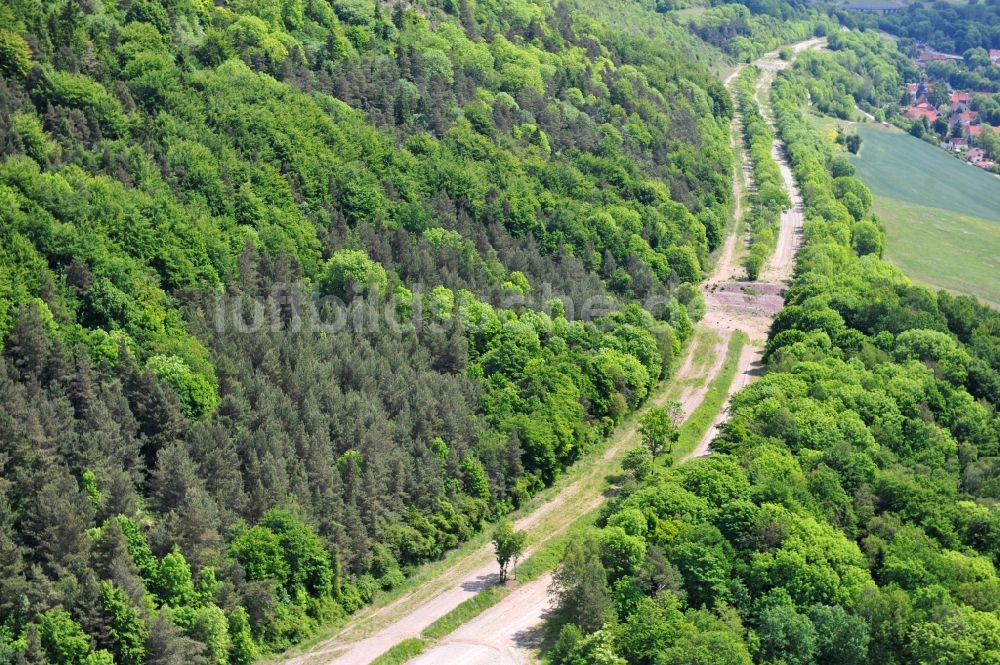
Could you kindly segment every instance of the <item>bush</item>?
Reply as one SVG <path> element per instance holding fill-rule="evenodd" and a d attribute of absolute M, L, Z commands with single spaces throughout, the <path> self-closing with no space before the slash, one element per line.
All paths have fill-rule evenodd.
<path fill-rule="evenodd" d="M 167 383 L 180 398 L 182 408 L 185 414 L 193 418 L 201 418 L 213 412 L 218 404 L 219 399 L 215 388 L 207 378 L 193 372 L 182 359 L 173 355 L 156 355 L 147 360 L 147 368 L 155 375 Z"/>
<path fill-rule="evenodd" d="M 30 71 L 33 64 L 31 50 L 27 43 L 20 35 L 5 29 L 0 29 L 0 72 L 10 77 L 21 78 L 26 77 Z"/>
<path fill-rule="evenodd" d="M 338 250 L 327 263 L 319 281 L 320 293 L 346 298 L 357 292 L 372 295 L 385 294 L 388 280 L 385 269 L 379 264 L 370 259 L 363 250 Z"/>

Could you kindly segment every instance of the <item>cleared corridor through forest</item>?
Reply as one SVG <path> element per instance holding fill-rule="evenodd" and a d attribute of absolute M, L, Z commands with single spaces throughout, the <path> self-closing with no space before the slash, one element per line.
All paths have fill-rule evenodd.
<path fill-rule="evenodd" d="M 739 330 L 750 339 L 739 354 L 736 375 L 728 388 L 726 402 L 701 440 L 681 461 L 710 453 L 709 446 L 725 416 L 730 396 L 750 382 L 760 369 L 760 361 L 770 323 L 783 304 L 782 292 L 791 276 L 802 222 L 800 198 L 781 149 L 776 145 L 776 155 L 794 205 L 781 217 L 778 246 L 758 282 L 739 281 L 744 271 L 738 263 L 740 199 L 744 190 L 743 154 L 736 164 L 734 179 L 737 218 L 717 258 L 712 274 L 702 285 L 707 309 L 677 373 L 665 384 L 645 409 L 667 402 L 670 386 L 690 384 L 680 397 L 686 418 L 703 402 L 716 374 L 721 370 L 730 339 Z M 451 566 L 441 566 L 411 592 L 381 607 L 362 608 L 335 636 L 303 654 L 285 659 L 285 665 L 365 665 L 405 639 L 417 638 L 425 628 L 498 579 L 491 545 L 486 543 L 457 557 Z M 538 628 L 549 605 L 548 592 L 550 573 L 516 587 L 511 593 L 409 662 L 421 664 L 446 663 L 468 665 L 531 662 L 531 647 L 537 642 Z M 631 418 L 616 430 L 605 453 L 581 462 L 565 474 L 566 483 L 514 525 L 529 534 L 529 553 L 560 534 L 603 503 L 607 475 L 615 470 L 624 452 L 638 442 L 638 418 Z M 699 340 L 711 340 L 711 352 L 717 360 L 707 368 L 691 361 Z M 763 70 L 781 68 L 776 51 L 754 63 Z M 815 39 L 794 45 L 795 52 L 823 43 Z M 733 124 L 734 147 L 740 145 L 739 117 Z M 739 72 L 739 68 L 725 80 L 728 86 Z"/>

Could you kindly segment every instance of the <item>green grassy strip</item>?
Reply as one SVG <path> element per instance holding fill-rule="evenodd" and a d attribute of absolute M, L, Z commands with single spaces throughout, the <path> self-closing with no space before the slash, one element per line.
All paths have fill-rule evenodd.
<path fill-rule="evenodd" d="M 702 401 L 680 428 L 679 439 L 672 452 L 672 457 L 675 462 L 695 448 L 705 435 L 725 403 L 731 386 L 738 370 L 739 360 L 743 347 L 749 340 L 745 333 L 736 330 L 731 336 L 727 347 L 726 358 L 718 373 L 709 386 Z"/>
<path fill-rule="evenodd" d="M 410 638 L 397 644 L 371 662 L 371 665 L 401 665 L 420 654 L 425 650 L 428 645 L 427 640 L 416 638 Z"/>
<path fill-rule="evenodd" d="M 567 542 L 580 536 L 594 525 L 599 511 L 594 510 L 583 516 L 575 522 L 561 535 L 551 539 L 544 544 L 517 568 L 517 584 L 502 586 L 494 585 L 484 589 L 462 603 L 427 627 L 422 632 L 423 637 L 436 640 L 442 639 L 461 626 L 496 604 L 516 589 L 518 585 L 528 582 L 555 568 L 561 559 Z"/>
<path fill-rule="evenodd" d="M 489 586 L 470 598 L 464 601 L 422 631 L 422 636 L 429 639 L 441 639 L 455 630 L 460 626 L 477 616 L 494 605 L 507 595 L 509 587 Z"/>

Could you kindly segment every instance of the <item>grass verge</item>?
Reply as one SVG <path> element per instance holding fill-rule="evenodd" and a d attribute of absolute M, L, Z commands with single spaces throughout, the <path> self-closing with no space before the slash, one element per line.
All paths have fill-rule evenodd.
<path fill-rule="evenodd" d="M 371 665 L 401 665 L 406 662 L 419 655 L 425 650 L 428 644 L 426 640 L 418 638 L 410 638 L 399 643 L 372 661 Z"/>
<path fill-rule="evenodd" d="M 741 331 L 735 331 L 730 337 L 724 363 L 708 388 L 704 397 L 699 405 L 681 426 L 679 439 L 672 452 L 672 457 L 675 462 L 695 448 L 702 440 L 725 403 L 738 370 L 739 360 L 743 347 L 748 341 L 746 334 Z"/>
<path fill-rule="evenodd" d="M 485 588 L 472 597 L 464 601 L 449 612 L 425 628 L 421 634 L 424 638 L 436 640 L 443 638 L 455 630 L 460 626 L 494 605 L 509 593 L 510 586 L 493 585 Z"/>

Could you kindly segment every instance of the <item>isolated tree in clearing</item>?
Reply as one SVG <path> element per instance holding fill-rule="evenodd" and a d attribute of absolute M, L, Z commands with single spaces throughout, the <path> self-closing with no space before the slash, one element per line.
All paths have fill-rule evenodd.
<path fill-rule="evenodd" d="M 492 540 L 495 549 L 497 561 L 500 567 L 500 582 L 505 583 L 508 578 L 508 566 L 512 565 L 515 580 L 517 563 L 523 552 L 527 535 L 523 532 L 515 531 L 510 521 L 505 521 L 497 527 Z"/>
<path fill-rule="evenodd" d="M 676 402 L 670 402 L 665 407 L 652 409 L 642 417 L 640 428 L 643 441 L 654 458 L 663 453 L 669 453 L 673 445 L 679 438 L 678 425 L 683 417 L 680 405 Z"/>
<path fill-rule="evenodd" d="M 628 451 L 623 458 L 622 465 L 623 470 L 630 474 L 637 480 L 642 480 L 649 476 L 653 469 L 653 458 L 648 447 L 641 445 Z"/>

